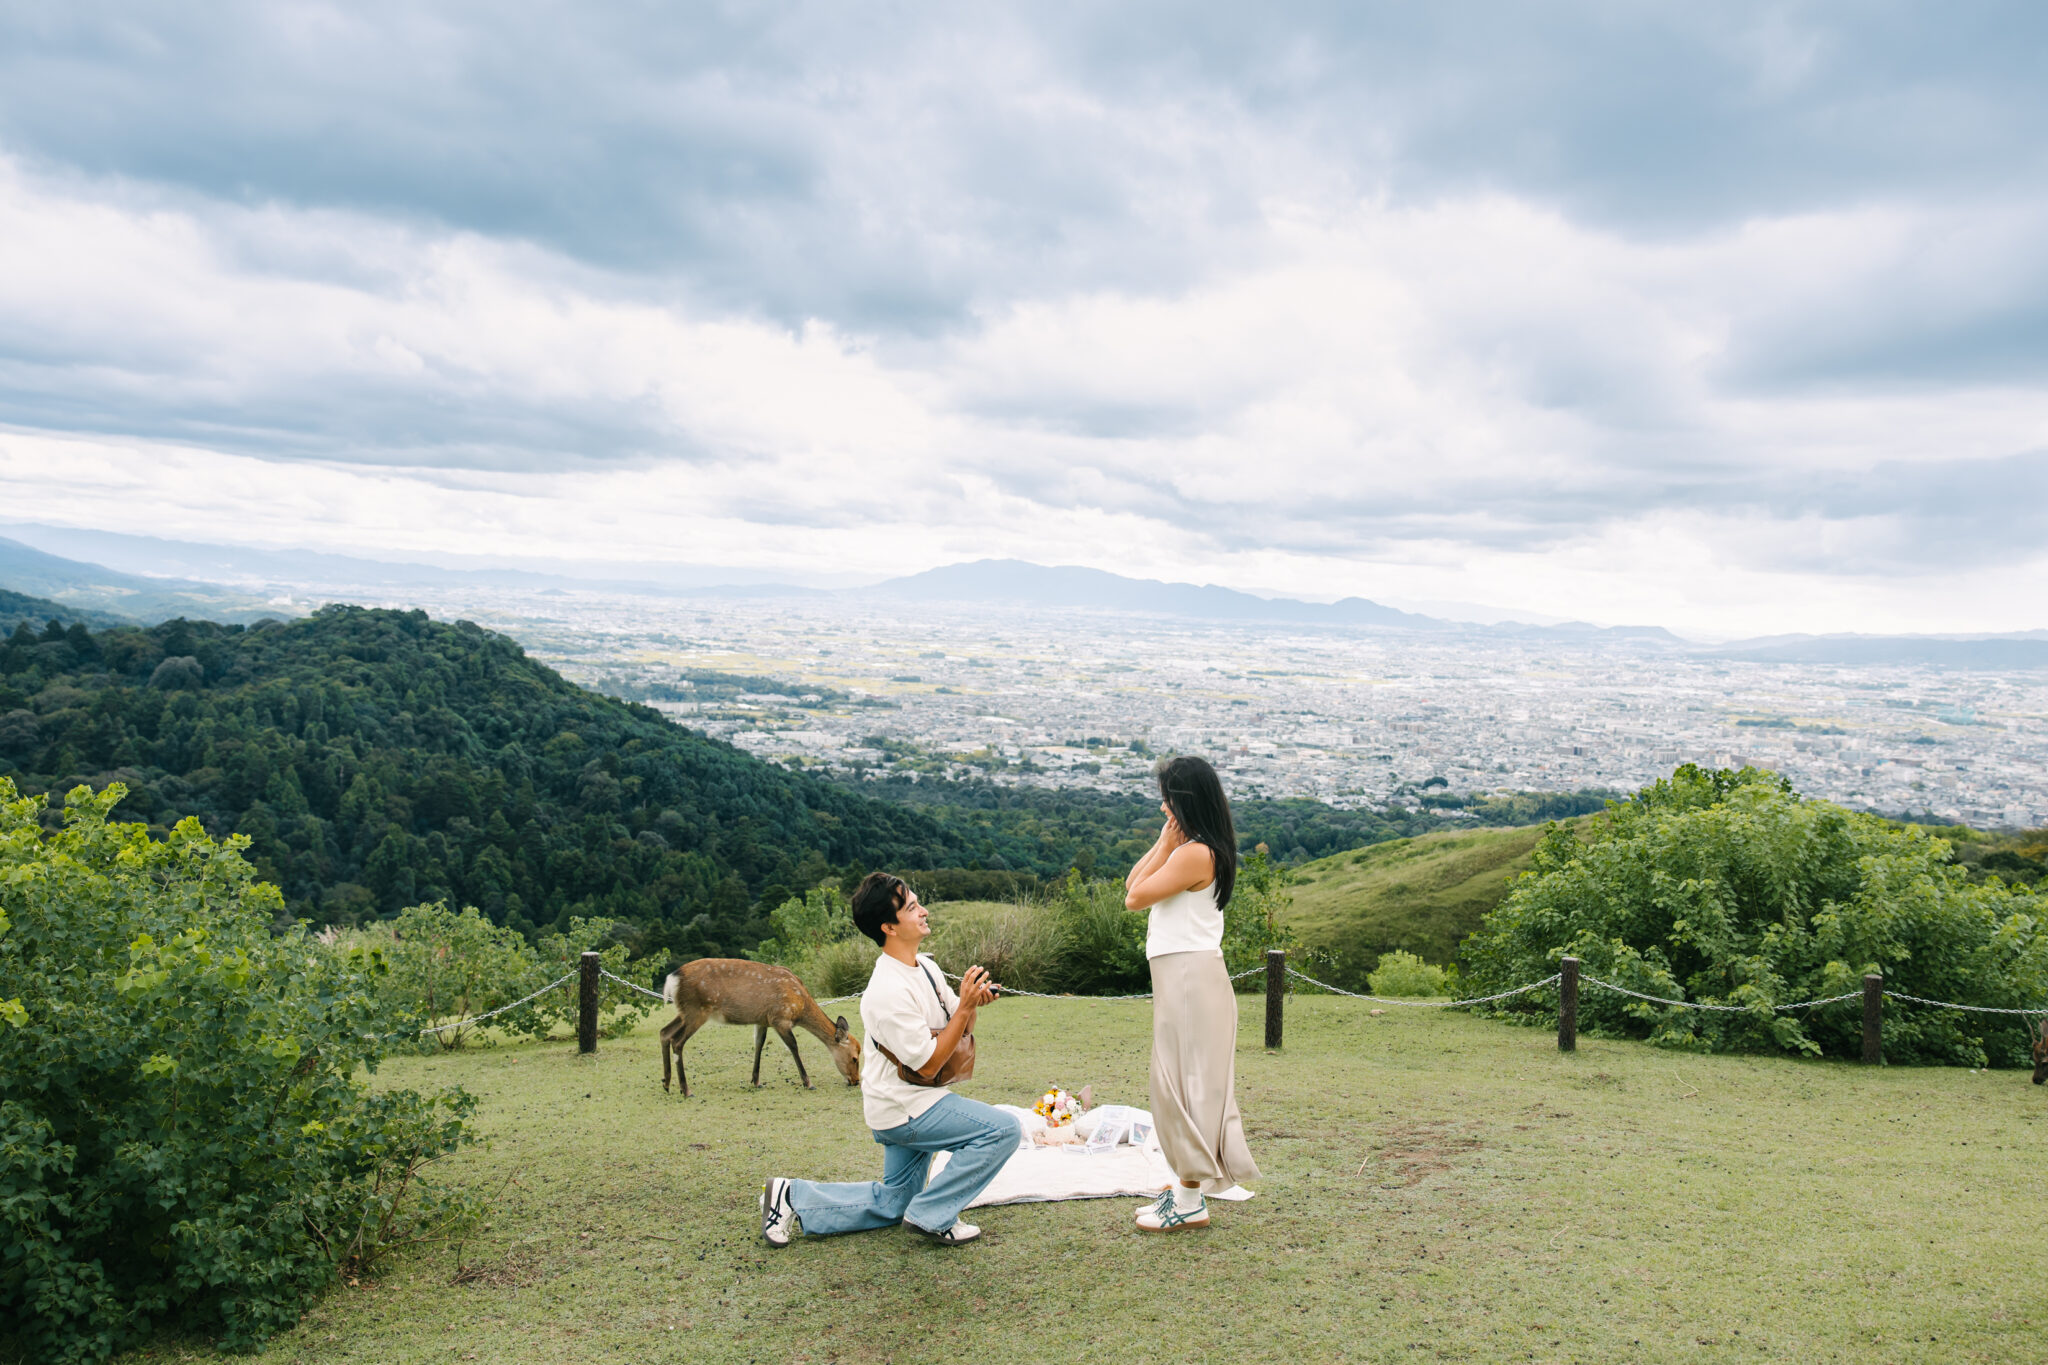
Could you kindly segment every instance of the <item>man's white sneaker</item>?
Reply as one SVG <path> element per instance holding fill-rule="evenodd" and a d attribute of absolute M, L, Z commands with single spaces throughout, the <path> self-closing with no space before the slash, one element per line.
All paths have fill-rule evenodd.
<path fill-rule="evenodd" d="M 798 1224 L 790 1195 L 791 1180 L 772 1176 L 763 1186 L 760 1204 L 762 1217 L 761 1236 L 773 1247 L 787 1247 Z"/>
<path fill-rule="evenodd" d="M 1184 1211 L 1176 1207 L 1173 1193 L 1170 1189 L 1158 1202 L 1137 1214 L 1136 1223 L 1140 1230 L 1165 1232 L 1189 1228 L 1207 1227 L 1209 1220 L 1205 1199 L 1199 1200 L 1194 1210 Z"/>
<path fill-rule="evenodd" d="M 934 1233 L 922 1228 L 916 1229 L 943 1246 L 955 1246 L 964 1244 L 978 1238 L 981 1231 L 979 1227 L 962 1221 L 956 1221 L 952 1227 L 943 1233 Z M 916 1227 L 915 1223 L 908 1226 Z"/>

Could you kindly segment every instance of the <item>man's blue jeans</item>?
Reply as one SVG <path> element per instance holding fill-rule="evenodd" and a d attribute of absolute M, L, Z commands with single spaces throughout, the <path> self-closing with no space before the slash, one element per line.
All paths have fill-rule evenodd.
<path fill-rule="evenodd" d="M 789 1194 L 805 1234 L 826 1235 L 890 1226 L 901 1221 L 928 1233 L 944 1233 L 956 1223 L 959 1213 L 989 1184 L 1021 1142 L 1020 1126 L 1013 1118 L 985 1104 L 950 1093 L 924 1113 L 902 1125 L 873 1133 L 885 1150 L 883 1179 L 878 1182 L 832 1183 L 792 1180 Z M 942 1151 L 954 1153 L 942 1171 L 926 1185 L 932 1154 Z"/>

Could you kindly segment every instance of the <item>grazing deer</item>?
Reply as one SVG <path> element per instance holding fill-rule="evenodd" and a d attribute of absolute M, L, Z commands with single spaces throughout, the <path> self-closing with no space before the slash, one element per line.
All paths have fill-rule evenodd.
<path fill-rule="evenodd" d="M 2043 1019 L 2032 1048 L 2032 1055 L 2034 1063 L 2033 1083 L 2037 1085 L 2048 1083 L 2048 1019 Z"/>
<path fill-rule="evenodd" d="M 680 967 L 665 982 L 664 999 L 676 1006 L 676 1016 L 660 1032 L 664 1091 L 668 1091 L 671 1055 L 683 1098 L 690 1094 L 682 1059 L 683 1046 L 707 1022 L 716 1019 L 728 1024 L 756 1026 L 756 1039 L 752 1083 L 759 1086 L 762 1051 L 771 1026 L 788 1046 L 806 1088 L 812 1088 L 791 1029 L 802 1026 L 826 1045 L 848 1086 L 860 1083 L 860 1044 L 843 1017 L 830 1020 L 793 973 L 784 967 L 747 960 L 703 958 Z"/>

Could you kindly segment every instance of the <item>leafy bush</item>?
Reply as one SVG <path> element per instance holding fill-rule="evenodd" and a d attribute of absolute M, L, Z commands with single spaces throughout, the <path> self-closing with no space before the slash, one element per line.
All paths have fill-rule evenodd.
<path fill-rule="evenodd" d="M 1266 952 L 1273 948 L 1294 949 L 1294 933 L 1279 921 L 1291 898 L 1292 870 L 1270 861 L 1266 845 L 1260 844 L 1251 857 L 1241 860 L 1230 904 L 1225 909 L 1225 929 L 1222 946 L 1227 971 L 1233 975 L 1264 965 Z M 1239 991 L 1264 990 L 1264 976 L 1255 974 L 1234 983 Z M 1306 960 L 1298 951 L 1291 951 L 1289 957 Z"/>
<path fill-rule="evenodd" d="M 1059 960 L 1050 974 L 1053 989 L 1078 994 L 1112 994 L 1141 993 L 1150 990 L 1150 975 L 1145 953 L 1146 915 L 1125 909 L 1125 887 L 1121 881 L 1085 881 L 1076 870 L 1062 883 L 1053 902 L 1060 939 Z"/>
<path fill-rule="evenodd" d="M 570 916 L 568 932 L 542 934 L 531 952 L 535 965 L 532 983 L 523 994 L 579 970 L 583 952 L 598 951 L 600 968 L 628 981 L 639 974 L 639 965 L 629 961 L 629 949 L 618 937 L 627 927 L 611 919 Z M 508 1028 L 535 1038 L 546 1038 L 557 1025 L 573 1031 L 579 1006 L 580 983 L 573 979 L 535 1000 L 531 1005 L 502 1016 Z M 599 977 L 600 1034 L 609 1039 L 630 1034 L 660 1002 L 610 977 Z"/>
<path fill-rule="evenodd" d="M 0 1340 L 26 1359 L 98 1360 L 164 1326 L 217 1334 L 228 1348 L 247 1348 L 296 1321 L 308 1297 L 332 1281 L 341 1265 L 462 1226 L 479 1211 L 471 1197 L 423 1179 L 426 1167 L 467 1142 L 471 1099 L 460 1091 L 370 1093 L 362 1073 L 376 1070 L 388 1034 L 404 1025 L 377 989 L 387 968 L 378 951 L 323 952 L 296 927 L 272 935 L 282 899 L 243 859 L 244 838 L 215 843 L 193 819 L 153 843 L 142 826 L 108 820 L 124 789 L 70 791 L 60 832 L 42 830 L 43 800 L 23 798 L 0 776 L 0 979 L 14 995 L 0 1011 Z"/>
<path fill-rule="evenodd" d="M 1432 997 L 1444 994 L 1446 975 L 1444 968 L 1429 964 L 1415 954 L 1402 950 L 1393 950 L 1381 956 L 1377 967 L 1368 977 L 1371 993 L 1387 997 Z"/>
<path fill-rule="evenodd" d="M 857 935 L 827 944 L 797 962 L 788 964 L 817 1000 L 856 994 L 865 990 L 880 948 L 865 937 Z"/>
<path fill-rule="evenodd" d="M 566 974 L 577 973 L 583 951 L 598 950 L 602 968 L 622 977 L 631 969 L 625 946 L 614 939 L 620 927 L 614 920 L 571 917 L 567 932 L 545 934 L 532 946 L 515 930 L 495 926 L 472 906 L 455 912 L 435 902 L 404 909 L 387 934 L 374 930 L 368 941 L 387 941 L 391 970 L 383 989 L 391 1002 L 424 1025 L 459 1024 L 422 1037 L 423 1045 L 453 1050 L 475 1035 L 477 1027 L 459 1022 L 522 999 Z M 497 1017 L 490 1024 L 539 1039 L 547 1037 L 556 1026 L 574 1027 L 579 1006 L 579 982 L 573 978 L 531 1002 Z M 611 979 L 599 979 L 603 1035 L 615 1038 L 631 1031 L 657 1002 Z M 336 942 L 361 941 L 358 935 L 346 935 Z"/>
<path fill-rule="evenodd" d="M 1819 800 L 1800 799 L 1782 777 L 1752 769 L 1707 771 L 1688 764 L 1591 825 L 1585 837 L 1554 826 L 1537 849 L 1534 866 L 1466 945 L 1467 989 L 1479 995 L 1550 975 L 1567 953 L 1580 957 L 1585 974 L 1652 995 L 1745 1007 L 1740 1013 L 1709 1012 L 1654 1005 L 1595 988 L 1581 989 L 1580 1027 L 1699 1050 L 1757 1050 L 1840 1056 L 1861 1054 L 1859 1001 L 1780 1014 L 1770 1006 L 1857 992 L 1865 972 L 1881 972 L 1894 992 L 1981 1006 L 2032 1008 L 2048 1004 L 2048 945 L 2034 894 L 1993 880 L 1973 885 L 1942 840 Z M 1886 1002 L 1882 1044 L 1890 1061 L 2016 1065 L 2028 1060 L 2026 1025 L 2018 1016 L 1973 1015 Z M 1495 1006 L 1501 1013 L 1554 1017 L 1554 992 L 1537 992 Z"/>
<path fill-rule="evenodd" d="M 802 895 L 785 899 L 769 916 L 773 936 L 760 944 L 750 956 L 761 961 L 787 964 L 798 961 L 828 945 L 855 935 L 848 897 L 835 886 L 828 885 L 811 889 Z"/>
<path fill-rule="evenodd" d="M 523 936 L 511 929 L 495 926 L 471 906 L 457 912 L 438 902 L 406 908 L 393 923 L 387 953 L 391 970 L 383 988 L 392 1001 L 424 1026 L 462 1020 L 516 1000 L 537 986 L 535 960 Z M 425 1036 L 445 1049 L 459 1048 L 470 1031 L 465 1025 Z"/>
<path fill-rule="evenodd" d="M 1022 990 L 1047 992 L 1061 960 L 1064 943 L 1057 912 L 1050 906 L 1022 901 L 974 913 L 953 912 L 935 915 L 934 932 L 927 946 L 933 957 L 947 971 L 958 975 L 976 963 L 985 967 L 998 984 Z"/>

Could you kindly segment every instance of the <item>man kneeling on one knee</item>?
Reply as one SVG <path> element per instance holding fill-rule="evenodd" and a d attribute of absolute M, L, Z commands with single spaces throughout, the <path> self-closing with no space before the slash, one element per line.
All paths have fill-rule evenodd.
<path fill-rule="evenodd" d="M 766 1182 L 761 1201 L 763 1237 L 773 1246 L 786 1246 L 794 1234 L 825 1235 L 903 1224 L 949 1246 L 973 1240 L 980 1230 L 957 1216 L 992 1180 L 1021 1142 L 1020 1125 L 999 1111 L 933 1083 L 959 1043 L 971 1035 L 977 1008 L 995 998 L 996 990 L 980 965 L 965 972 L 957 995 L 934 960 L 916 950 L 930 932 L 928 913 L 901 878 L 874 872 L 855 891 L 851 907 L 854 925 L 883 948 L 859 1006 L 864 1029 L 861 1082 L 864 1118 L 885 1153 L 881 1181 L 830 1184 L 775 1176 Z M 953 1153 L 943 1170 L 926 1184 L 931 1158 L 940 1151 Z M 899 1075 L 899 1062 L 923 1083 L 913 1083 Z"/>

